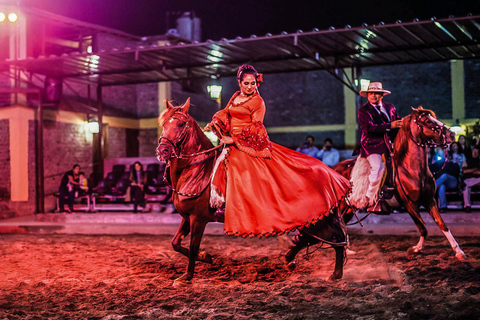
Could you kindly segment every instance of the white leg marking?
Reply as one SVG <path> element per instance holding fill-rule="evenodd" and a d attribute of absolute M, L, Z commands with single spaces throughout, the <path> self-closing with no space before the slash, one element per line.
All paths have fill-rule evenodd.
<path fill-rule="evenodd" d="M 455 257 L 460 260 L 466 260 L 467 258 L 467 257 L 464 252 L 463 252 L 454 238 L 450 231 L 443 231 L 444 234 L 448 240 L 452 248 L 455 252 Z"/>
<path fill-rule="evenodd" d="M 423 248 L 423 246 L 425 239 L 423 236 L 421 236 L 418 243 L 417 244 L 417 245 L 412 247 L 413 251 L 416 253 L 420 252 Z"/>

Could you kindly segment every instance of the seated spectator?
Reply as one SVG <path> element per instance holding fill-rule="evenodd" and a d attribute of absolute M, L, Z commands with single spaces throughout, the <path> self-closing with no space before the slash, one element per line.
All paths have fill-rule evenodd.
<path fill-rule="evenodd" d="M 452 142 L 450 146 L 450 153 L 451 161 L 459 165 L 460 169 L 461 168 L 466 165 L 466 158 L 464 154 L 459 152 L 460 150 L 459 143 L 455 142 Z"/>
<path fill-rule="evenodd" d="M 454 162 L 452 158 L 447 158 L 444 165 L 441 169 L 436 175 L 436 183 L 439 201 L 439 212 L 446 212 L 447 207 L 446 190 L 455 190 L 458 186 L 459 178 L 461 167 L 462 162 L 458 163 Z M 457 157 L 455 161 L 459 162 Z M 450 149 L 452 150 L 452 145 Z M 451 153 L 454 154 L 454 152 Z"/>
<path fill-rule="evenodd" d="M 77 198 L 79 196 L 84 196 L 88 194 L 89 187 L 88 185 L 88 181 L 86 177 L 84 172 L 79 172 L 79 189 L 77 195 L 76 193 Z"/>
<path fill-rule="evenodd" d="M 314 146 L 314 137 L 310 135 L 308 135 L 303 143 L 295 151 L 303 153 L 312 157 L 316 157 L 316 156 L 318 152 L 319 151 L 317 147 Z"/>
<path fill-rule="evenodd" d="M 147 177 L 143 169 L 143 165 L 137 161 L 134 165 L 131 170 L 129 180 L 130 178 L 131 185 L 130 192 L 131 198 L 134 202 L 134 208 L 133 213 L 137 213 L 137 209 L 139 205 L 145 209 L 145 198 L 144 187 L 146 187 L 146 183 Z"/>
<path fill-rule="evenodd" d="M 471 158 L 467 160 L 467 165 L 463 169 L 464 176 L 463 177 L 465 186 L 463 192 L 464 205 L 464 209 L 467 213 L 471 212 L 471 202 L 470 204 L 471 189 L 472 187 L 480 184 L 480 146 L 475 146 L 472 152 Z"/>
<path fill-rule="evenodd" d="M 339 162 L 340 156 L 339 152 L 337 149 L 333 148 L 333 142 L 331 138 L 326 138 L 324 142 L 324 145 L 322 149 L 317 153 L 316 157 L 330 167 L 334 165 Z"/>
<path fill-rule="evenodd" d="M 76 186 L 79 186 L 79 176 L 80 166 L 76 163 L 71 170 L 65 173 L 62 178 L 61 183 L 59 189 L 59 212 L 65 212 L 64 204 L 65 204 L 65 197 L 68 197 L 68 208 L 66 212 L 72 213 L 74 209 L 73 207 L 75 196 Z"/>
<path fill-rule="evenodd" d="M 458 152 L 465 155 L 466 160 L 470 159 L 472 151 L 472 150 L 468 144 L 467 146 L 467 141 L 465 136 L 464 135 L 460 135 L 458 140 L 459 150 Z"/>

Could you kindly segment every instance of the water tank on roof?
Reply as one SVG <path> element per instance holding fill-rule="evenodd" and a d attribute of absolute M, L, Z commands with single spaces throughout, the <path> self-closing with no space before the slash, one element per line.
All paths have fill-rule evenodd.
<path fill-rule="evenodd" d="M 176 21 L 177 25 L 177 29 L 180 37 L 187 39 L 191 41 L 201 41 L 201 22 L 199 18 L 195 16 L 194 12 L 184 12 Z"/>

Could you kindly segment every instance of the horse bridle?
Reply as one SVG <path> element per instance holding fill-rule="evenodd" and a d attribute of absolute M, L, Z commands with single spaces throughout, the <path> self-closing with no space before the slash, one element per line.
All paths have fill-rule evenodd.
<path fill-rule="evenodd" d="M 189 194 L 180 192 L 176 190 L 168 179 L 168 173 L 170 166 L 170 159 L 173 157 L 179 159 L 186 159 L 205 154 L 223 147 L 223 144 L 206 150 L 194 153 L 184 155 L 180 154 L 177 154 L 177 149 L 182 143 L 185 138 L 190 127 L 188 124 L 189 118 L 184 114 L 180 112 L 176 112 L 169 118 L 172 119 L 172 118 L 186 122 L 184 128 L 178 137 L 175 141 L 163 136 L 163 132 L 159 140 L 159 146 L 164 139 L 167 143 L 167 144 L 171 145 L 173 152 L 172 156 L 166 162 L 167 164 L 165 168 L 163 179 L 166 184 L 176 193 L 179 195 L 187 197 L 197 197 L 203 193 L 208 187 L 209 183 L 198 192 L 193 193 Z M 197 165 L 206 161 L 209 157 L 201 161 L 194 164 Z M 181 116 L 179 118 L 175 118 L 177 114 Z"/>
<path fill-rule="evenodd" d="M 424 129 L 429 129 L 439 134 L 442 140 L 442 143 L 437 143 L 431 139 L 428 141 L 423 143 L 417 141 L 410 129 L 410 137 L 412 141 L 422 148 L 427 147 L 438 147 L 440 146 L 446 148 L 447 144 L 446 131 L 450 128 L 444 124 L 432 126 L 428 126 L 423 122 L 423 118 L 430 115 L 427 113 L 421 113 L 421 114 L 413 119 L 413 120 L 417 125 L 424 137 L 426 137 Z"/>
<path fill-rule="evenodd" d="M 180 120 L 185 122 L 185 125 L 182 131 L 176 140 L 174 141 L 168 138 L 163 136 L 163 132 L 159 139 L 159 145 L 162 144 L 162 140 L 165 140 L 167 145 L 171 145 L 173 152 L 173 157 L 178 158 L 182 157 L 180 156 L 182 155 L 177 155 L 177 149 L 181 144 L 185 138 L 189 128 L 188 120 L 189 120 L 187 116 L 180 112 L 176 112 L 169 118 L 171 119 L 175 119 Z M 175 117 L 177 115 L 180 117 Z"/>

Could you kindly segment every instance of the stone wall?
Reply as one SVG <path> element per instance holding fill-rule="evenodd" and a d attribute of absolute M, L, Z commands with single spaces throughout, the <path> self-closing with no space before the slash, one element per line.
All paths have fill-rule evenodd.
<path fill-rule="evenodd" d="M 196 80 L 190 83 L 191 91 L 184 91 L 181 84 L 172 81 L 171 87 L 172 93 L 171 93 L 174 106 L 175 105 L 182 105 L 189 97 L 191 105 L 189 112 L 195 119 L 197 122 L 206 123 L 210 121 L 214 113 L 220 109 L 216 101 L 210 97 L 206 90 L 207 85 L 211 83 L 207 80 Z M 225 86 L 222 93 L 222 100 L 225 97 Z M 224 102 L 222 101 L 224 106 L 225 106 L 228 100 Z M 222 80 L 222 85 L 224 85 Z"/>
<path fill-rule="evenodd" d="M 0 192 L 3 194 L 0 194 L 0 200 L 4 197 L 8 199 L 11 191 L 11 182 L 10 151 L 10 134 L 9 132 L 10 128 L 8 119 L 0 120 L 0 177 L 1 175 L 0 184 Z"/>
<path fill-rule="evenodd" d="M 320 149 L 323 146 L 325 138 L 332 138 L 335 148 L 340 149 L 344 148 L 344 131 L 324 131 L 322 132 L 296 132 L 274 133 L 268 133 L 271 141 L 292 149 L 295 149 L 301 145 L 306 139 L 306 135 L 311 135 L 315 138 L 314 145 Z"/>
<path fill-rule="evenodd" d="M 79 164 L 82 170 L 88 177 L 92 171 L 92 154 L 93 150 L 92 143 L 91 134 L 85 131 L 85 127 L 83 125 L 60 122 L 56 122 L 44 127 L 44 172 L 45 176 L 44 187 L 47 198 L 45 202 L 47 211 L 54 206 L 55 200 L 51 196 L 57 191 L 64 173 L 72 169 L 74 164 Z"/>
<path fill-rule="evenodd" d="M 105 146 L 105 152 L 104 157 L 109 158 L 126 157 L 126 128 L 121 128 L 108 126 L 108 145 Z"/>
<path fill-rule="evenodd" d="M 150 83 L 146 84 L 140 84 L 136 86 L 137 94 L 137 111 L 136 113 L 138 118 L 146 118 L 157 117 L 159 116 L 158 85 L 157 83 Z"/>
<path fill-rule="evenodd" d="M 157 147 L 158 141 L 158 130 L 156 129 L 143 129 L 139 131 L 139 157 L 155 157 L 155 151 Z"/>
<path fill-rule="evenodd" d="M 424 108 L 433 109 L 440 119 L 450 119 L 452 116 L 452 102 L 451 73 L 450 62 L 439 62 L 435 63 L 414 64 L 374 67 L 365 68 L 362 70 L 363 78 L 369 79 L 373 82 L 382 82 L 384 88 L 392 92 L 392 94 L 385 97 L 383 101 L 393 103 L 401 117 L 411 114 L 411 106 L 417 107 L 421 104 Z M 368 100 L 362 98 L 362 104 Z"/>
<path fill-rule="evenodd" d="M 124 86 L 108 86 L 102 88 L 102 100 L 104 104 L 105 115 L 120 116 L 137 118 L 137 85 L 126 85 Z M 96 95 L 95 98 L 96 101 Z"/>

